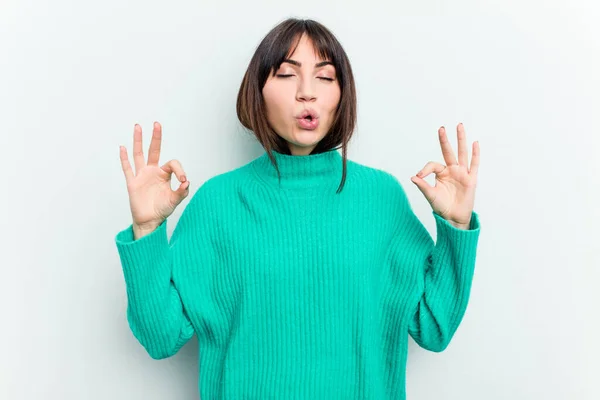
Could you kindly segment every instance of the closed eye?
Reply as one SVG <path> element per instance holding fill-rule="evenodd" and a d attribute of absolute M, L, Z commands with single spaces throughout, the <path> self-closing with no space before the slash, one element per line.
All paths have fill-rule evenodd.
<path fill-rule="evenodd" d="M 290 77 L 295 75 L 289 74 L 279 74 L 275 76 L 277 76 L 283 78 L 285 78 Z M 336 79 L 324 77 L 318 77 L 318 79 L 321 79 L 332 82 L 333 81 Z"/>

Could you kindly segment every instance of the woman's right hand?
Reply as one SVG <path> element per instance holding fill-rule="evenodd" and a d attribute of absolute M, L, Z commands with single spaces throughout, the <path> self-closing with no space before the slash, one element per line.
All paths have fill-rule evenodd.
<path fill-rule="evenodd" d="M 123 171 L 125 175 L 131 211 L 133 219 L 133 227 L 136 238 L 153 231 L 168 217 L 189 193 L 190 182 L 187 180 L 181 164 L 176 160 L 171 160 L 162 166 L 158 166 L 161 144 L 161 124 L 154 122 L 153 134 L 149 148 L 148 162 L 145 163 L 142 145 L 142 131 L 139 125 L 135 123 L 134 134 L 133 154 L 135 167 L 135 173 L 129 162 L 127 151 L 124 146 L 120 146 L 120 157 Z M 173 172 L 181 183 L 176 192 L 171 189 L 171 176 Z"/>

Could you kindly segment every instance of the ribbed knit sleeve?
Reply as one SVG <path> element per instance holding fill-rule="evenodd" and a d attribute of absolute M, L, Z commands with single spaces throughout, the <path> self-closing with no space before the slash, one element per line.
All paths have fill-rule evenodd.
<path fill-rule="evenodd" d="M 153 359 L 163 359 L 173 355 L 194 335 L 194 329 L 187 314 L 177 287 L 181 282 L 173 281 L 177 269 L 188 269 L 199 261 L 197 256 L 203 253 L 196 251 L 201 245 L 198 231 L 207 225 L 201 209 L 203 205 L 198 201 L 201 194 L 199 189 L 182 213 L 169 242 L 167 238 L 167 219 L 151 233 L 133 241 L 132 225 L 117 234 L 116 241 L 124 275 L 127 294 L 127 320 L 133 334 Z"/>
<path fill-rule="evenodd" d="M 436 222 L 437 238 L 435 243 L 424 226 L 414 213 L 404 192 L 400 189 L 400 219 L 392 244 L 395 267 L 402 272 L 410 289 L 407 294 L 408 332 L 418 345 L 430 351 L 441 352 L 448 346 L 464 315 L 468 304 L 476 260 L 476 251 L 480 229 L 478 214 L 473 210 L 469 229 L 456 228 L 442 217 L 432 211 Z"/>

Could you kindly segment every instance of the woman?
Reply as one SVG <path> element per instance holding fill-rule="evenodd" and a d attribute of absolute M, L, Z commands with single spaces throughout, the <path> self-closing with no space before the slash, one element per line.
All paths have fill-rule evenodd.
<path fill-rule="evenodd" d="M 266 153 L 237 169 L 210 178 L 194 194 L 181 216 L 169 243 L 166 233 L 166 219 L 189 193 L 190 182 L 176 159 L 158 167 L 162 129 L 156 122 L 146 165 L 143 158 L 141 129 L 137 124 L 134 130 L 135 174 L 123 146 L 120 154 L 129 194 L 133 223 L 115 237 L 127 287 L 129 327 L 151 357 L 158 359 L 173 355 L 196 333 L 199 343 L 201 399 L 404 399 L 408 334 L 423 348 L 441 352 L 449 343 L 466 311 L 474 269 L 480 221 L 473 207 L 480 148 L 474 145 L 470 170 L 464 128 L 458 125 L 458 161 L 455 157 L 442 126 L 438 133 L 446 165 L 430 162 L 412 179 L 431 204 L 437 228 L 436 244 L 412 211 L 402 186 L 391 174 L 346 159 L 346 148 L 356 122 L 356 100 L 354 82 L 348 58 L 338 41 L 323 25 L 311 20 L 288 19 L 274 28 L 258 46 L 242 82 L 237 101 L 237 113 L 242 124 L 254 133 Z M 176 191 L 171 191 L 170 178 L 173 172 L 182 183 Z M 432 187 L 422 179 L 435 172 L 436 186 Z"/>

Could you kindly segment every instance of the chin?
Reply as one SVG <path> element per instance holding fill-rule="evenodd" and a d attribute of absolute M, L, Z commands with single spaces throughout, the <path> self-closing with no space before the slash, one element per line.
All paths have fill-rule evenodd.
<path fill-rule="evenodd" d="M 292 138 L 288 139 L 288 141 L 295 144 L 296 146 L 305 147 L 313 146 L 319 143 L 324 137 L 323 133 L 312 131 L 304 131 L 302 132 L 296 132 Z"/>
<path fill-rule="evenodd" d="M 288 141 L 288 145 L 291 146 L 293 145 L 296 149 L 304 149 L 302 150 L 310 149 L 311 152 L 316 146 L 319 142 L 320 141 Z"/>

